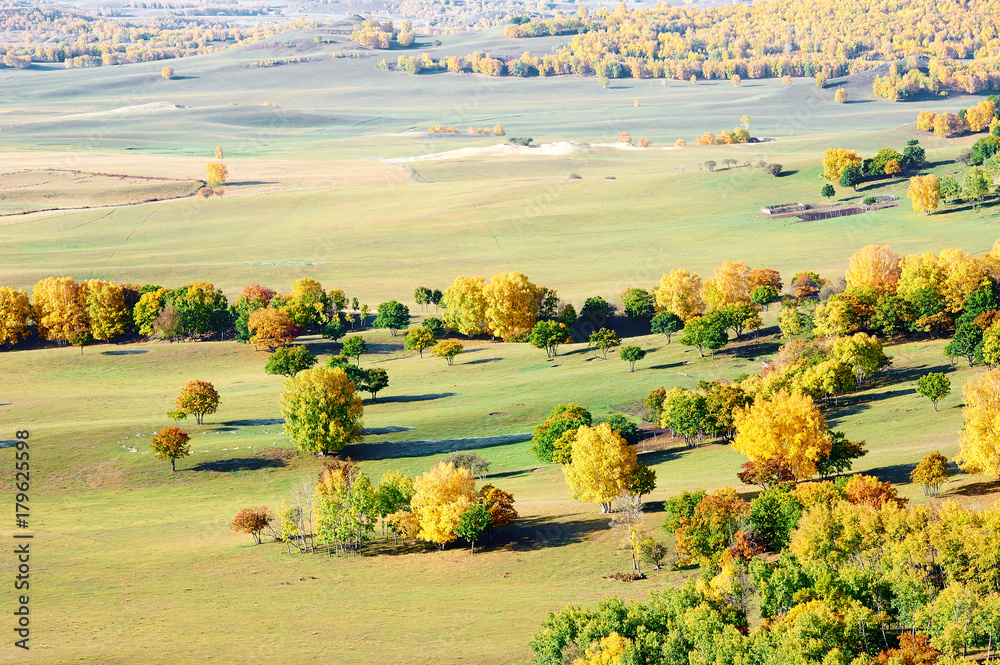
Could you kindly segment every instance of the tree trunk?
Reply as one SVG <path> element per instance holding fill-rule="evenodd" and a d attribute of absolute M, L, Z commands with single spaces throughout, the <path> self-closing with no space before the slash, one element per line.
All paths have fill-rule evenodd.
<path fill-rule="evenodd" d="M 175 459 L 171 459 L 171 468 L 172 472 L 175 472 Z"/>

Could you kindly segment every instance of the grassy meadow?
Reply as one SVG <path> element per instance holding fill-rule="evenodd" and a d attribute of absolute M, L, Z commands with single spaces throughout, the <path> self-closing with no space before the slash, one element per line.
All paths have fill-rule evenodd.
<path fill-rule="evenodd" d="M 810 80 L 743 82 L 615 81 L 607 90 L 582 77 L 516 80 L 434 74 L 415 76 L 373 69 L 384 53 L 334 59 L 344 38 L 307 31 L 249 48 L 176 61 L 174 81 L 159 78 L 160 62 L 82 70 L 0 70 L 0 196 L 14 171 L 52 169 L 186 180 L 202 177 L 216 145 L 224 147 L 230 178 L 223 196 L 0 218 L 0 284 L 27 289 L 43 277 L 59 275 L 171 286 L 210 280 L 235 300 L 243 286 L 257 282 L 282 290 L 307 275 L 372 305 L 394 298 L 410 304 L 416 285 L 444 289 L 456 275 L 519 270 L 578 306 L 592 294 L 614 301 L 627 286 L 651 287 L 671 268 L 695 270 L 705 278 L 726 259 L 779 269 L 786 278 L 806 268 L 832 278 L 842 274 L 852 252 L 869 243 L 891 244 L 900 254 L 956 247 L 981 254 L 998 238 L 996 209 L 943 211 L 928 217 L 912 212 L 902 179 L 836 193 L 839 201 L 892 192 L 902 199 L 899 207 L 808 224 L 761 215 L 760 205 L 791 201 L 821 203 L 820 157 L 827 147 L 853 147 L 866 156 L 919 137 L 938 176 L 960 170 L 953 158 L 974 139 L 937 139 L 913 126 L 918 111 L 969 107 L 972 97 L 893 105 L 859 96 L 842 105 Z M 605 359 L 584 344 L 565 345 L 554 360 L 525 345 L 472 341 L 454 364 L 402 350 L 402 338 L 377 329 L 363 331 L 372 352 L 361 365 L 386 367 L 391 385 L 365 407 L 366 441 L 345 450 L 374 481 L 390 468 L 414 475 L 427 471 L 450 450 L 472 449 L 492 462 L 488 481 L 515 494 L 521 521 L 472 558 L 460 543 L 445 550 L 374 543 L 364 557 L 288 556 L 277 543 L 258 546 L 228 528 L 240 507 L 274 505 L 321 466 L 315 458 L 267 459 L 260 451 L 285 445 L 278 405 L 281 379 L 262 372 L 267 354 L 233 342 L 113 344 L 0 351 L 0 439 L 24 428 L 32 431 L 33 627 L 31 660 L 4 642 L 0 660 L 41 664 L 320 661 L 343 663 L 524 663 L 531 656 L 527 643 L 546 613 L 570 603 L 591 604 L 612 593 L 639 599 L 655 588 L 679 584 L 692 570 L 654 572 L 648 580 L 623 586 L 603 578 L 630 565 L 596 506 L 571 501 L 559 467 L 535 460 L 526 436 L 556 403 L 586 404 L 597 418 L 616 412 L 637 414 L 651 389 L 755 372 L 778 348 L 773 307 L 760 338 L 735 342 L 711 359 L 658 335 L 630 339 L 650 352 L 632 374 L 614 352 Z M 925 501 L 907 475 L 927 451 L 955 456 L 961 424 L 961 386 L 980 369 L 948 368 L 941 340 L 913 340 L 888 348 L 894 366 L 875 383 L 826 412 L 832 426 L 868 443 L 869 454 L 854 466 L 898 483 L 901 495 Z M 639 455 L 658 472 L 646 514 L 657 535 L 664 499 L 685 490 L 734 486 L 742 455 L 719 443 L 688 450 L 678 441 L 659 442 Z M 173 474 L 147 450 L 180 388 L 190 379 L 210 380 L 221 393 L 221 407 L 202 427 L 186 421 L 194 451 Z M 382 162 L 470 147 L 490 149 L 505 138 L 464 136 L 465 127 L 497 125 L 538 142 L 614 143 L 621 130 L 654 141 L 650 151 L 584 147 L 563 154 L 487 154 L 412 162 L 418 182 L 401 165 Z M 471 36 L 443 36 L 431 56 L 486 50 L 498 55 L 553 47 L 559 40 L 505 41 L 495 29 Z M 753 118 L 752 134 L 776 140 L 752 145 L 695 147 L 698 134 L 733 127 L 744 112 Z M 917 376 L 948 370 L 954 386 L 938 412 L 912 390 Z M 958 476 L 945 486 L 945 496 L 971 503 L 992 502 L 994 487 L 983 478 Z M 697 163 L 727 159 L 780 162 L 785 172 L 778 179 L 745 167 L 700 170 Z M 74 206 L 114 203 L 111 187 L 58 190 Z M 292 55 L 312 60 L 268 69 L 248 69 L 251 60 Z M 301 340 L 324 360 L 340 346 L 309 336 Z M 38 205 L 49 191 L 37 187 L 18 193 L 18 205 Z M 431 136 L 426 128 L 454 124 L 463 135 Z M 2 488 L 12 497 L 12 463 L 4 462 Z M 2 557 L 0 572 L 11 575 L 12 558 Z M 692 145 L 667 150 L 679 136 Z"/>

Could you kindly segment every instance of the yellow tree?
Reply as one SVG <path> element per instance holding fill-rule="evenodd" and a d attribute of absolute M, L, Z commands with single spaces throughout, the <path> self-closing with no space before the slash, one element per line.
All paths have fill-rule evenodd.
<path fill-rule="evenodd" d="M 734 419 L 738 432 L 731 446 L 758 464 L 778 460 L 789 469 L 797 479 L 803 479 L 816 475 L 816 461 L 830 452 L 832 444 L 825 419 L 810 396 L 781 390 L 769 400 L 757 398 L 751 406 L 734 410 Z"/>
<path fill-rule="evenodd" d="M 750 301 L 750 276 L 751 272 L 745 261 L 732 262 L 727 261 L 714 271 L 714 277 L 705 286 L 705 300 L 715 309 L 726 305 Z"/>
<path fill-rule="evenodd" d="M 949 312 L 958 313 L 964 308 L 965 302 L 969 294 L 985 284 L 988 277 L 987 263 L 959 249 L 946 248 L 942 250 L 938 260 L 938 264 L 942 270 L 944 279 L 941 285 L 940 292 L 946 308 Z"/>
<path fill-rule="evenodd" d="M 72 338 L 87 331 L 85 316 L 81 302 L 79 285 L 70 277 L 63 278 L 46 278 L 35 285 L 33 292 L 33 317 L 38 327 L 39 334 L 42 338 L 52 341 L 67 342 Z"/>
<path fill-rule="evenodd" d="M 452 285 L 445 290 L 441 304 L 445 307 L 444 316 L 444 321 L 449 328 L 468 336 L 480 335 L 487 331 L 485 287 L 485 280 L 481 277 L 472 277 L 458 276 L 454 281 Z"/>
<path fill-rule="evenodd" d="M 213 187 L 227 182 L 228 174 L 227 167 L 221 162 L 209 162 L 206 166 L 207 181 L 209 186 Z"/>
<path fill-rule="evenodd" d="M 271 350 L 291 344 L 302 330 L 293 322 L 285 309 L 279 309 L 269 306 L 256 310 L 250 314 L 247 321 L 247 327 L 251 335 L 251 342 L 256 346 L 264 346 Z"/>
<path fill-rule="evenodd" d="M 842 88 L 838 88 L 835 94 L 835 101 L 839 103 L 845 103 L 848 99 L 848 94 L 846 90 Z"/>
<path fill-rule="evenodd" d="M 930 111 L 923 111 L 918 114 L 917 128 L 926 131 L 932 131 L 934 130 L 936 114 Z"/>
<path fill-rule="evenodd" d="M 847 165 L 852 164 L 860 165 L 863 161 L 857 152 L 858 151 L 840 148 L 835 149 L 829 149 L 825 151 L 822 161 L 824 170 L 823 175 L 826 179 L 835 182 L 839 182 L 843 170 Z"/>
<path fill-rule="evenodd" d="M 9 287 L 0 287 L 0 342 L 8 346 L 12 346 L 27 337 L 28 319 L 32 316 L 31 306 L 27 294 L 22 290 L 15 290 Z"/>
<path fill-rule="evenodd" d="M 610 511 L 612 501 L 627 492 L 637 464 L 636 451 L 606 422 L 594 427 L 584 425 L 578 428 L 572 444 L 571 462 L 563 467 L 565 478 L 573 497 L 578 500 L 601 504 L 603 514 Z"/>
<path fill-rule="evenodd" d="M 326 323 L 329 319 L 328 312 L 328 297 L 321 284 L 313 278 L 302 278 L 292 283 L 292 289 L 286 299 L 286 309 L 292 321 L 299 326 L 303 326 Z"/>
<path fill-rule="evenodd" d="M 415 537 L 437 544 L 443 549 L 444 545 L 456 539 L 454 529 L 462 515 L 478 498 L 472 473 L 466 468 L 457 467 L 452 463 L 440 462 L 428 472 L 417 477 L 414 482 L 415 493 L 411 501 L 411 509 L 419 526 Z"/>
<path fill-rule="evenodd" d="M 202 426 L 205 414 L 212 414 L 216 412 L 220 402 L 220 397 L 214 386 L 210 382 L 199 380 L 192 380 L 187 383 L 178 396 L 175 404 L 177 409 L 186 413 L 193 413 L 196 417 L 197 424 Z"/>
<path fill-rule="evenodd" d="M 848 290 L 864 287 L 869 287 L 885 291 L 894 292 L 900 275 L 900 257 L 888 246 L 882 246 L 873 244 L 864 247 L 852 255 L 846 275 L 846 285 Z"/>
<path fill-rule="evenodd" d="M 139 300 L 133 309 L 133 318 L 134 324 L 140 334 L 148 336 L 154 334 L 154 325 L 158 316 L 164 307 L 165 303 L 164 297 L 167 291 L 163 288 L 159 288 L 158 290 L 146 292 L 140 296 Z"/>
<path fill-rule="evenodd" d="M 168 80 L 173 78 L 175 74 L 173 68 L 169 66 L 164 66 L 161 70 L 161 77 Z"/>
<path fill-rule="evenodd" d="M 294 444 L 305 452 L 322 453 L 334 452 L 363 439 L 363 406 L 355 384 L 341 368 L 315 367 L 300 372 L 285 381 L 280 400 L 280 409 L 285 421 L 285 429 Z"/>
<path fill-rule="evenodd" d="M 704 314 L 705 310 L 705 305 L 702 295 L 702 282 L 698 274 L 675 268 L 668 274 L 663 275 L 659 287 L 655 290 L 656 308 L 661 311 L 670 311 L 685 321 Z"/>
<path fill-rule="evenodd" d="M 539 287 L 534 284 L 521 272 L 499 273 L 492 277 L 482 290 L 486 305 L 485 312 L 487 328 L 492 335 L 504 338 L 515 332 L 529 330 L 536 324 L 539 304 Z"/>
<path fill-rule="evenodd" d="M 84 282 L 80 285 L 80 295 L 86 318 L 91 334 L 97 340 L 108 340 L 125 333 L 131 322 L 130 313 L 126 305 L 124 288 L 111 282 L 92 279 Z"/>
<path fill-rule="evenodd" d="M 1000 369 L 993 369 L 983 373 L 977 378 L 969 380 L 963 389 L 964 404 L 963 415 L 965 419 L 959 453 L 956 460 L 967 473 L 986 474 L 1000 477 Z"/>
<path fill-rule="evenodd" d="M 940 196 L 939 191 L 939 183 L 935 175 L 932 174 L 924 176 L 915 176 L 911 177 L 907 194 L 911 201 L 914 211 L 921 212 L 928 216 L 931 211 L 938 209 Z"/>

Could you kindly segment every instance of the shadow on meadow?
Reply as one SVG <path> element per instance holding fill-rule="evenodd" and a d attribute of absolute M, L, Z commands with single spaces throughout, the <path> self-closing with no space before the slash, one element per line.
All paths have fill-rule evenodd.
<path fill-rule="evenodd" d="M 254 457 L 252 458 L 234 458 L 201 463 L 189 468 L 188 471 L 199 472 L 211 472 L 226 473 L 244 471 L 254 471 L 269 468 L 280 468 L 285 466 L 285 461 L 278 459 L 270 459 Z"/>
<path fill-rule="evenodd" d="M 348 456 L 357 461 L 364 461 L 427 456 L 463 450 L 472 450 L 494 446 L 525 442 L 531 440 L 531 434 L 513 434 L 488 437 L 480 437 L 452 439 L 365 443 L 354 444 L 344 448 L 341 454 L 346 457 Z"/>

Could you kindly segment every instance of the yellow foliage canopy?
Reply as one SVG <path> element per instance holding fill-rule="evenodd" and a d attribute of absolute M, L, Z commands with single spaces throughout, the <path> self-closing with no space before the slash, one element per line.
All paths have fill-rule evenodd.
<path fill-rule="evenodd" d="M 822 163 L 824 169 L 823 176 L 827 179 L 834 182 L 839 182 L 844 168 L 850 164 L 861 164 L 862 160 L 859 154 L 854 150 L 839 148 L 834 149 L 829 149 L 825 151 Z"/>
<path fill-rule="evenodd" d="M 477 500 L 474 477 L 468 469 L 455 467 L 452 463 L 440 462 L 428 472 L 417 477 L 414 482 L 415 493 L 410 505 L 419 525 L 417 538 L 442 545 L 457 539 L 454 530 L 461 516 L 471 504 Z"/>
<path fill-rule="evenodd" d="M 490 333 L 497 337 L 506 338 L 513 332 L 529 330 L 535 325 L 539 307 L 539 288 L 520 272 L 499 273 L 492 277 L 482 290 L 486 305 L 485 310 L 486 321 Z"/>
<path fill-rule="evenodd" d="M 852 255 L 846 275 L 846 285 L 848 290 L 863 287 L 871 287 L 879 290 L 894 291 L 900 275 L 900 257 L 888 246 L 873 245 L 866 246 Z"/>
<path fill-rule="evenodd" d="M 27 337 L 27 330 L 28 320 L 32 313 L 28 295 L 22 290 L 15 290 L 9 287 L 0 287 L 0 342 L 9 346 L 17 343 Z"/>
<path fill-rule="evenodd" d="M 672 312 L 685 321 L 704 314 L 705 310 L 705 304 L 702 295 L 702 282 L 698 274 L 675 268 L 668 274 L 663 275 L 659 287 L 655 290 L 656 308 L 661 311 L 666 310 Z"/>
<path fill-rule="evenodd" d="M 455 280 L 452 285 L 445 290 L 441 304 L 446 308 L 444 312 L 444 321 L 449 328 L 468 336 L 483 334 L 487 331 L 485 284 L 484 278 L 459 276 Z"/>
<path fill-rule="evenodd" d="M 816 474 L 816 461 L 830 452 L 832 442 L 825 419 L 810 396 L 781 391 L 769 400 L 757 398 L 751 406 L 734 411 L 734 420 L 737 427 L 737 434 L 732 444 L 734 448 L 745 455 L 753 462 L 761 463 L 779 458 L 799 480 Z"/>
<path fill-rule="evenodd" d="M 939 184 L 935 175 L 931 174 L 926 176 L 915 176 L 910 179 L 910 185 L 906 193 L 911 200 L 914 211 L 918 212 L 922 212 L 926 215 L 937 208 L 939 204 Z"/>
<path fill-rule="evenodd" d="M 965 420 L 959 454 L 955 459 L 966 472 L 1000 476 L 1000 369 L 994 369 L 982 373 L 979 378 L 968 381 L 963 390 L 964 404 L 963 413 Z"/>
<path fill-rule="evenodd" d="M 575 499 L 602 504 L 603 512 L 608 511 L 613 500 L 627 491 L 630 480 L 637 464 L 636 450 L 626 443 L 624 439 L 605 422 L 595 427 L 583 425 L 578 429 L 572 444 L 572 462 L 563 466 L 565 478 Z"/>
<path fill-rule="evenodd" d="M 74 336 L 87 332 L 86 320 L 81 302 L 79 285 L 70 277 L 63 278 L 48 278 L 41 281 L 34 287 L 32 300 L 34 304 L 33 316 L 38 326 L 39 335 L 47 340 L 67 342 Z"/>

